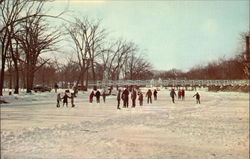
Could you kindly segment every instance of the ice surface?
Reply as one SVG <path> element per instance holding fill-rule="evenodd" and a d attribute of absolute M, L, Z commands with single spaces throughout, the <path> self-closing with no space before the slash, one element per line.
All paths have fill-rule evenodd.
<path fill-rule="evenodd" d="M 88 93 L 83 94 L 81 91 L 75 100 L 76 107 L 72 109 L 69 101 L 69 107 L 56 108 L 56 95 L 54 92 L 46 93 L 37 93 L 30 95 L 23 94 L 14 96 L 5 96 L 4 99 L 12 103 L 1 105 L 1 158 L 4 159 L 20 158 L 25 159 L 38 159 L 42 158 L 51 159 L 154 159 L 165 159 L 169 158 L 174 159 L 211 159 L 215 158 L 222 159 L 240 159 L 249 158 L 249 94 L 242 93 L 210 92 L 200 91 L 201 97 L 201 105 L 195 104 L 195 100 L 192 96 L 196 93 L 191 91 L 186 92 L 186 97 L 185 101 L 177 100 L 175 104 L 171 103 L 168 90 L 162 90 L 158 92 L 159 98 L 151 104 L 146 104 L 146 99 L 144 95 L 144 106 L 118 110 L 116 108 L 116 96 L 107 97 L 105 105 L 101 100 L 100 104 L 93 103 L 93 104 L 88 103 Z"/>

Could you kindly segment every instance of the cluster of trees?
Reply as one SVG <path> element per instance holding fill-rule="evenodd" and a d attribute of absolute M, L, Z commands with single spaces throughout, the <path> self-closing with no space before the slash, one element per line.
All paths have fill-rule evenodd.
<path fill-rule="evenodd" d="M 161 78 L 164 79 L 190 79 L 211 80 L 218 80 L 229 79 L 233 80 L 244 79 L 248 79 L 249 77 L 245 70 L 246 70 L 246 60 L 244 56 L 244 51 L 243 53 L 234 57 L 228 59 L 224 58 L 220 58 L 205 65 L 197 65 L 190 69 L 189 71 L 185 72 L 182 71 L 177 69 L 172 69 L 168 71 L 161 72 L 155 75 L 155 79 Z"/>
<path fill-rule="evenodd" d="M 114 40 L 110 40 L 107 31 L 101 27 L 101 22 L 84 18 L 83 19 L 75 18 L 73 22 L 67 21 L 64 28 L 59 31 L 50 26 L 47 21 L 48 18 L 59 18 L 63 13 L 56 16 L 49 15 L 44 12 L 44 6 L 46 0 L 39 1 L 35 0 L 0 0 L 0 10 L 1 14 L 0 18 L 1 64 L 0 95 L 2 95 L 2 91 L 4 87 L 4 83 L 8 83 L 11 89 L 14 84 L 14 93 L 18 93 L 20 87 L 25 88 L 28 93 L 33 89 L 34 84 L 42 84 L 52 86 L 57 82 L 61 82 L 66 85 L 69 83 L 81 84 L 83 86 L 87 86 L 89 81 L 104 80 L 113 79 L 111 80 L 126 79 L 145 79 L 150 78 L 152 66 L 147 60 L 138 54 L 140 50 L 135 43 L 122 39 Z M 66 63 L 58 63 L 58 60 L 53 60 L 40 56 L 44 53 L 49 53 L 55 51 L 56 45 L 65 35 L 72 46 L 72 58 L 68 59 Z"/>
<path fill-rule="evenodd" d="M 0 95 L 2 95 L 2 91 L 4 86 L 5 72 L 6 65 L 10 75 L 8 76 L 15 79 L 14 83 L 15 87 L 15 93 L 18 93 L 19 85 L 20 74 L 21 72 L 25 88 L 27 88 L 27 92 L 31 92 L 33 86 L 35 73 L 38 70 L 45 64 L 50 60 L 41 58 L 40 54 L 53 50 L 54 43 L 58 42 L 59 36 L 59 32 L 55 30 L 51 30 L 46 23 L 46 17 L 52 17 L 56 18 L 57 16 L 46 15 L 43 11 L 45 1 L 16 0 L 0 0 L 0 10 L 1 14 L 0 19 L 1 24 L 0 29 L 1 55 L 1 67 L 0 90 Z"/>

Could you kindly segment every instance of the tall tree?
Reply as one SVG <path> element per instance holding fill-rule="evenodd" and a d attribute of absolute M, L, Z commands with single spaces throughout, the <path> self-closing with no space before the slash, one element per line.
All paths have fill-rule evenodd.
<path fill-rule="evenodd" d="M 0 0 L 0 35 L 1 49 L 0 47 L 1 53 L 1 65 L 0 86 L 0 96 L 2 96 L 2 92 L 4 81 L 4 77 L 6 58 L 8 56 L 10 49 L 12 41 L 14 38 L 15 34 L 19 29 L 19 25 L 24 22 L 28 19 L 34 17 L 45 17 L 43 16 L 57 18 L 65 12 L 60 13 L 60 14 L 55 16 L 43 14 L 43 9 L 44 3 L 48 0 L 43 0 L 39 1 L 35 0 Z"/>
<path fill-rule="evenodd" d="M 17 36 L 15 37 L 17 38 L 24 53 L 24 57 L 23 61 L 25 62 L 25 68 L 26 80 L 27 88 L 26 92 L 28 93 L 32 91 L 33 86 L 34 76 L 35 72 L 42 66 L 48 62 L 48 59 L 42 59 L 40 56 L 42 53 L 55 50 L 54 49 L 54 45 L 58 42 L 59 38 L 60 35 L 58 31 L 54 31 L 54 33 L 52 30 L 48 31 L 49 30 L 48 25 L 44 22 L 44 18 L 40 16 L 35 16 L 26 19 L 25 23 L 22 24 Z"/>
<path fill-rule="evenodd" d="M 91 21 L 87 18 L 82 19 L 75 18 L 75 22 L 71 23 L 70 26 L 66 27 L 66 29 L 70 36 L 74 44 L 74 52 L 78 60 L 78 63 L 81 71 L 79 75 L 79 81 L 78 79 L 76 84 L 77 86 L 81 80 L 81 82 L 82 86 L 85 78 L 87 82 L 86 76 L 88 73 L 89 68 L 91 68 L 93 79 L 96 80 L 95 65 L 95 58 L 100 54 L 101 50 L 102 41 L 104 40 L 105 36 L 105 30 L 100 28 L 100 21 L 94 22 L 96 21 Z"/>

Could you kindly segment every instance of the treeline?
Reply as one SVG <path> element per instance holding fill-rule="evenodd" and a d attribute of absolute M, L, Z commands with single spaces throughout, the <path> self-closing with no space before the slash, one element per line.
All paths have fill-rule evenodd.
<path fill-rule="evenodd" d="M 14 88 L 14 93 L 19 93 L 19 88 L 25 88 L 28 94 L 36 84 L 51 86 L 59 82 L 66 85 L 75 83 L 76 85 L 87 86 L 89 81 L 104 80 L 133 79 L 149 79 L 152 75 L 151 71 L 152 67 L 151 63 L 146 60 L 143 56 L 140 56 L 140 48 L 134 43 L 122 38 L 115 40 L 111 40 L 107 31 L 102 27 L 100 20 L 93 20 L 89 18 L 84 18 L 80 19 L 76 17 L 72 22 L 65 20 L 62 28 L 58 29 L 52 26 L 48 22 L 48 18 L 62 19 L 61 16 L 63 12 L 56 16 L 47 14 L 44 7 L 46 0 L 41 1 L 31 0 L 0 0 L 0 11 L 2 15 L 0 16 L 1 62 L 0 96 L 4 87 Z M 51 53 L 55 51 L 59 52 L 64 50 L 57 49 L 57 44 L 64 39 L 69 39 L 69 42 L 72 47 L 72 51 L 68 52 L 71 58 L 65 63 L 59 63 L 58 60 L 52 60 L 41 55 L 45 53 Z M 66 55 L 62 54 L 61 58 Z"/>
<path fill-rule="evenodd" d="M 204 66 L 202 66 L 198 65 L 198 66 L 193 68 L 189 71 L 186 74 L 187 78 L 192 79 L 203 79 L 220 80 L 227 79 L 232 80 L 245 79 L 249 78 L 245 71 L 246 66 L 245 63 L 246 61 L 243 55 L 243 54 L 228 59 L 220 58 L 218 60 L 211 62 Z"/>
<path fill-rule="evenodd" d="M 197 65 L 190 69 L 189 71 L 185 72 L 181 70 L 176 69 L 172 69 L 168 71 L 160 72 L 155 75 L 155 79 L 161 78 L 162 79 L 190 79 L 211 80 L 221 80 L 226 79 L 230 80 L 247 79 L 249 78 L 249 74 L 246 69 L 246 60 L 244 56 L 245 52 L 240 53 L 242 54 L 237 55 L 234 57 L 228 59 L 224 58 L 220 58 L 218 59 L 203 65 Z"/>

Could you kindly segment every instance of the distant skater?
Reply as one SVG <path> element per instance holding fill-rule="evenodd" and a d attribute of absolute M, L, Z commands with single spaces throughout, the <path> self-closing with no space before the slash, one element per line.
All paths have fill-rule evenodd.
<path fill-rule="evenodd" d="M 59 92 L 57 95 L 57 105 L 55 106 L 60 107 L 61 95 Z"/>
<path fill-rule="evenodd" d="M 135 89 L 133 89 L 131 95 L 132 103 L 132 107 L 135 107 L 136 105 L 136 99 L 137 95 Z"/>
<path fill-rule="evenodd" d="M 139 98 L 138 98 L 140 106 L 143 106 L 143 93 L 141 92 L 139 92 Z"/>
<path fill-rule="evenodd" d="M 156 89 L 155 89 L 153 93 L 154 97 L 154 100 L 157 100 L 157 93 L 158 93 Z"/>
<path fill-rule="evenodd" d="M 89 102 L 92 103 L 93 101 L 94 96 L 94 94 L 95 96 L 94 91 L 92 91 L 89 96 Z"/>
<path fill-rule="evenodd" d="M 56 94 L 57 92 L 57 90 L 59 87 L 57 83 L 56 82 L 54 86 L 55 92 Z"/>
<path fill-rule="evenodd" d="M 99 90 L 97 90 L 97 92 L 95 94 L 97 103 L 100 103 L 100 98 L 101 94 Z"/>
<path fill-rule="evenodd" d="M 75 107 L 74 100 L 75 94 L 73 93 L 71 93 L 71 98 L 70 96 L 71 100 L 71 106 L 74 107 Z"/>
<path fill-rule="evenodd" d="M 67 108 L 68 106 L 68 98 L 71 98 L 67 95 L 66 91 L 63 97 L 62 96 L 63 102 L 63 107 L 66 103 Z"/>
<path fill-rule="evenodd" d="M 182 97 L 182 91 L 180 90 L 178 90 L 178 99 L 180 100 Z"/>
<path fill-rule="evenodd" d="M 197 91 L 196 93 L 193 97 L 197 96 L 196 97 L 196 104 L 200 104 L 200 95 Z"/>
<path fill-rule="evenodd" d="M 120 105 L 121 95 L 121 90 L 119 88 L 117 95 L 117 100 L 118 104 L 117 105 L 117 109 L 120 109 Z"/>
<path fill-rule="evenodd" d="M 149 89 L 146 94 L 147 99 L 147 103 L 151 103 L 152 105 L 152 91 Z"/>
<path fill-rule="evenodd" d="M 185 98 L 185 90 L 183 88 L 181 93 L 182 97 L 182 100 L 186 99 Z"/>
<path fill-rule="evenodd" d="M 176 94 L 173 88 L 170 93 L 170 97 L 172 98 L 172 102 L 175 103 L 175 98 Z"/>
<path fill-rule="evenodd" d="M 103 100 L 104 104 L 106 101 L 106 91 L 104 89 L 102 94 Z"/>
<path fill-rule="evenodd" d="M 123 91 L 122 95 L 123 101 L 123 105 L 124 103 L 123 107 L 128 108 L 128 106 L 129 102 L 128 104 L 129 98 L 129 92 L 127 88 Z"/>

